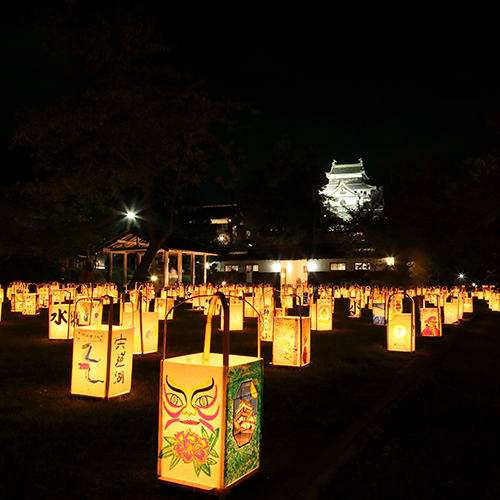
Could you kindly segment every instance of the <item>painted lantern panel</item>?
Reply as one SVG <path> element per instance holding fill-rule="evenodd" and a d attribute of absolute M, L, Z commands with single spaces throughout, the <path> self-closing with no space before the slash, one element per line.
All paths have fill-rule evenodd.
<path fill-rule="evenodd" d="M 230 356 L 226 387 L 224 387 L 224 371 L 221 354 L 210 354 L 209 364 L 202 365 L 203 353 L 163 360 L 161 391 L 158 473 L 161 480 L 205 490 L 222 490 L 257 469 L 260 461 L 260 429 L 262 373 L 262 360 L 244 356 Z"/>
<path fill-rule="evenodd" d="M 134 341 L 133 354 L 145 354 L 156 353 L 158 350 L 158 343 L 159 325 L 158 312 L 144 312 L 137 310 L 131 311 L 132 305 L 129 303 L 125 303 L 125 307 L 121 314 L 121 322 L 122 326 L 133 328 L 134 334 Z"/>
<path fill-rule="evenodd" d="M 412 314 L 406 313 L 398 313 L 389 318 L 387 329 L 387 349 L 390 351 L 394 351 L 413 352 L 415 349 L 415 336 L 412 319 Z"/>
<path fill-rule="evenodd" d="M 318 331 L 328 331 L 332 330 L 333 326 L 333 312 L 332 301 L 328 297 L 323 299 L 318 299 L 316 306 L 316 322 Z"/>
<path fill-rule="evenodd" d="M 274 317 L 273 356 L 273 365 L 301 367 L 310 364 L 310 317 L 298 317 L 284 316 L 284 317 Z"/>
<path fill-rule="evenodd" d="M 372 312 L 373 324 L 380 325 L 386 325 L 386 316 L 385 318 L 386 310 L 386 303 L 384 302 L 376 302 L 374 301 L 372 305 Z"/>
<path fill-rule="evenodd" d="M 73 344 L 73 355 L 71 389 L 71 394 L 101 398 L 114 397 L 129 393 L 131 389 L 133 357 L 132 353 L 133 343 L 133 329 L 117 326 L 113 327 L 110 340 L 108 326 L 104 324 L 104 327 L 99 329 L 92 326 L 76 327 Z"/>

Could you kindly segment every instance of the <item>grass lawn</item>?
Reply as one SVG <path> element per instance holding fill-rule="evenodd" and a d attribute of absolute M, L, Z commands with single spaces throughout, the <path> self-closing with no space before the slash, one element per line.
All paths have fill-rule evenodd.
<path fill-rule="evenodd" d="M 49 499 L 179 499 L 202 498 L 206 496 L 166 485 L 156 478 L 160 350 L 158 354 L 134 357 L 132 392 L 128 395 L 106 401 L 70 395 L 72 351 L 72 341 L 48 341 L 48 311 L 43 309 L 40 315 L 32 317 L 10 312 L 10 304 L 4 302 L 0 333 L 0 498 Z M 384 393 L 388 382 L 408 363 L 425 352 L 430 344 L 441 340 L 417 337 L 417 350 L 413 353 L 388 353 L 385 347 L 386 327 L 371 324 L 371 311 L 365 309 L 360 319 L 347 319 L 348 301 L 344 299 L 336 301 L 333 330 L 329 332 L 312 332 L 311 365 L 301 369 L 272 366 L 272 344 L 263 342 L 264 382 L 261 464 L 259 474 L 247 480 L 255 482 L 267 478 L 286 478 L 339 434 Z M 203 351 L 205 316 L 185 305 L 176 309 L 174 320 L 168 322 L 167 357 Z M 257 319 L 246 319 L 244 331 L 231 333 L 231 353 L 256 355 Z M 222 352 L 222 335 L 217 329 L 219 318 L 214 318 L 212 352 Z"/>

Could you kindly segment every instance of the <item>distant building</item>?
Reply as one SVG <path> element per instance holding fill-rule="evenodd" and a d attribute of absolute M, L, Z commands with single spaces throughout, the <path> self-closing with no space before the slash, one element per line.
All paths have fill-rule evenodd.
<path fill-rule="evenodd" d="M 332 198 L 327 202 L 330 206 L 338 215 L 344 219 L 349 219 L 348 209 L 354 210 L 367 203 L 371 203 L 377 209 L 381 210 L 383 202 L 382 189 L 371 185 L 367 183 L 369 179 L 365 171 L 361 157 L 356 164 L 337 164 L 335 159 L 332 164 L 330 172 L 326 174 L 329 182 L 323 189 L 322 193 Z"/>

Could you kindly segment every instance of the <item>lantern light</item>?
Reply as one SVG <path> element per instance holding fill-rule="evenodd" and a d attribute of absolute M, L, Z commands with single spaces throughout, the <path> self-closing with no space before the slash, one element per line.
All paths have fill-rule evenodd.
<path fill-rule="evenodd" d="M 260 463 L 262 403 L 262 360 L 259 341 L 256 357 L 229 354 L 229 308 L 223 292 L 218 292 L 211 300 L 208 311 L 203 352 L 163 359 L 161 365 L 158 448 L 158 475 L 160 480 L 183 487 L 222 495 L 234 485 L 258 471 Z M 216 303 L 220 299 L 225 315 L 222 353 L 212 353 L 210 348 L 212 327 L 211 323 Z"/>
<path fill-rule="evenodd" d="M 394 257 L 387 257 L 386 260 L 388 266 L 393 266 L 395 265 L 395 261 Z"/>

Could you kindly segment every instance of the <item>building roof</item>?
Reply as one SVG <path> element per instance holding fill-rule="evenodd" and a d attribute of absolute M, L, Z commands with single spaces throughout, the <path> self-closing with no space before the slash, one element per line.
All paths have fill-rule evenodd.
<path fill-rule="evenodd" d="M 95 253 L 123 252 L 126 253 L 145 252 L 149 245 L 149 240 L 146 235 L 134 228 L 135 229 L 129 229 L 121 233 L 102 244 L 95 249 Z M 184 253 L 188 253 L 200 255 L 217 255 L 217 254 L 198 243 L 188 239 L 180 235 L 171 234 L 161 246 L 161 249 L 174 252 L 180 251 Z"/>
<path fill-rule="evenodd" d="M 220 256 L 222 261 L 245 260 L 243 261 L 260 260 L 303 260 L 333 258 L 345 258 L 346 254 L 345 249 L 337 245 L 277 245 L 275 246 L 251 247 L 234 247 L 229 249 Z M 366 257 L 369 254 L 373 256 L 373 252 L 366 252 Z"/>

